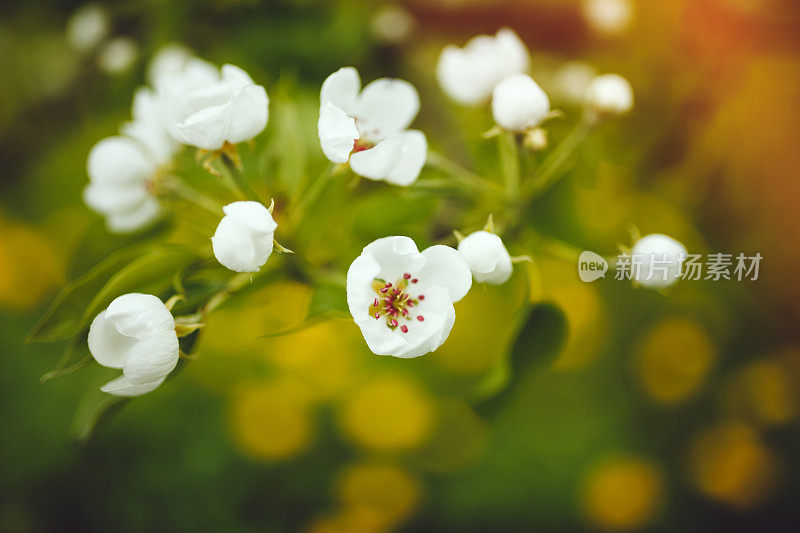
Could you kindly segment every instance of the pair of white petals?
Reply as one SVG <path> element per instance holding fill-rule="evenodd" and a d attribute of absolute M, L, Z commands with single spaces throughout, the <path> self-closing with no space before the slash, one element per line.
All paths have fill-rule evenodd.
<path fill-rule="evenodd" d="M 119 396 L 136 396 L 152 391 L 160 385 L 177 364 L 179 357 L 179 345 L 173 317 L 164 304 L 153 295 L 132 293 L 118 297 L 92 321 L 88 336 L 88 347 L 95 360 L 103 366 L 122 370 L 123 375 L 101 386 L 102 391 Z"/>
<path fill-rule="evenodd" d="M 349 163 L 354 172 L 369 179 L 382 180 L 398 185 L 409 185 L 416 180 L 427 158 L 427 140 L 422 131 L 407 129 L 418 113 L 420 105 L 418 93 L 412 85 L 404 80 L 384 78 L 373 81 L 361 90 L 361 82 L 357 70 L 351 67 L 345 67 L 330 75 L 323 84 L 320 97 L 321 102 L 318 132 L 323 152 L 329 160 L 335 163 Z"/>

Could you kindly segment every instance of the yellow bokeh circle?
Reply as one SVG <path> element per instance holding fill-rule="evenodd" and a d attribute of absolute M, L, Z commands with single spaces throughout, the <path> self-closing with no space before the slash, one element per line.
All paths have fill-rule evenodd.
<path fill-rule="evenodd" d="M 393 521 L 409 517 L 416 507 L 421 493 L 421 483 L 412 473 L 395 465 L 372 462 L 356 463 L 346 468 L 340 475 L 336 486 L 338 497 L 346 507 L 361 507 L 370 509 L 385 516 Z"/>

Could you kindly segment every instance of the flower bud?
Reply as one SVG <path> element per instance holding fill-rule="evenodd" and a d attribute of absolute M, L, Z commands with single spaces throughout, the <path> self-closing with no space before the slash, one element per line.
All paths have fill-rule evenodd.
<path fill-rule="evenodd" d="M 635 243 L 631 252 L 632 272 L 632 277 L 638 284 L 647 288 L 660 289 L 671 286 L 677 282 L 681 269 L 681 265 L 687 254 L 686 248 L 678 241 L 668 236 L 661 234 L 651 234 L 641 238 Z"/>
<path fill-rule="evenodd" d="M 507 130 L 518 132 L 523 132 L 540 124 L 546 117 L 550 110 L 550 103 L 546 94 L 534 80 L 526 74 L 518 73 L 506 77 L 496 85 L 493 91 L 492 102 L 493 117 L 496 123 Z"/>
<path fill-rule="evenodd" d="M 461 240 L 458 246 L 458 250 L 466 260 L 474 278 L 478 282 L 493 284 L 503 284 L 509 279 L 513 271 L 511 258 L 500 237 L 492 233 L 482 230 L 473 233 Z"/>
<path fill-rule="evenodd" d="M 157 297 L 145 294 L 131 293 L 116 298 L 105 310 L 98 314 L 91 324 L 88 336 L 88 347 L 95 360 L 104 367 L 122 369 L 123 375 L 105 384 L 100 390 L 118 396 L 135 396 L 149 392 L 158 387 L 175 367 L 179 358 L 179 347 L 174 320 L 169 310 Z"/>
<path fill-rule="evenodd" d="M 231 270 L 238 272 L 256 272 L 265 264 L 273 249 L 274 232 L 277 227 L 268 209 L 259 202 L 251 201 L 240 201 L 229 204 L 223 208 L 225 215 L 220 222 L 212 239 L 212 244 L 214 255 L 221 264 Z"/>
<path fill-rule="evenodd" d="M 629 82 L 622 76 L 615 74 L 604 74 L 594 78 L 587 89 L 586 102 L 590 108 L 600 113 L 611 115 L 621 115 L 627 113 L 632 109 L 634 101 L 633 91 Z"/>

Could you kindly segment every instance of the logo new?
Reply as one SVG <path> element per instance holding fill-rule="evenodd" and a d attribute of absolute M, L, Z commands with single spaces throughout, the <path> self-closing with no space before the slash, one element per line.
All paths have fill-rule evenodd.
<path fill-rule="evenodd" d="M 591 282 L 604 277 L 608 269 L 608 263 L 602 256 L 590 251 L 584 251 L 579 255 L 578 268 L 578 274 L 582 282 Z"/>

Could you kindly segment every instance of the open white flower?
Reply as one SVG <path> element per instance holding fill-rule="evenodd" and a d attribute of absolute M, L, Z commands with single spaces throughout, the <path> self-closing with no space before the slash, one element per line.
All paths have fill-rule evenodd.
<path fill-rule="evenodd" d="M 219 71 L 211 64 L 196 58 L 191 58 L 167 65 L 164 71 L 158 73 L 159 78 L 154 81 L 162 103 L 166 126 L 171 135 L 180 142 L 209 150 L 220 149 L 226 142 L 234 144 L 251 139 L 265 128 L 268 120 L 268 96 L 263 86 L 256 85 L 245 71 L 228 63 Z"/>
<path fill-rule="evenodd" d="M 474 37 L 462 48 L 452 45 L 446 46 L 440 55 L 437 66 L 437 76 L 442 89 L 454 100 L 465 105 L 472 105 L 482 103 L 490 97 L 496 84 L 510 74 L 526 72 L 529 64 L 529 52 L 516 34 L 508 28 L 498 30 L 495 36 L 479 35 Z"/>
<path fill-rule="evenodd" d="M 621 115 L 627 113 L 632 109 L 634 102 L 633 90 L 628 80 L 617 74 L 604 74 L 594 78 L 587 89 L 586 98 L 586 103 L 590 109 L 603 114 L 612 115 Z"/>
<path fill-rule="evenodd" d="M 362 89 L 358 71 L 352 67 L 344 67 L 329 76 L 322 85 L 318 132 L 323 152 L 330 161 L 337 163 L 349 163 L 354 173 L 373 180 L 383 180 L 398 185 L 409 185 L 416 180 L 427 158 L 427 139 L 421 131 L 407 129 L 418 113 L 420 105 L 418 93 L 412 85 L 404 80 L 385 78 L 375 80 Z"/>
<path fill-rule="evenodd" d="M 135 396 L 149 392 L 158 387 L 175 367 L 179 358 L 179 347 L 174 320 L 169 310 L 157 297 L 145 294 L 131 293 L 118 297 L 92 321 L 88 336 L 88 347 L 95 360 L 103 366 L 123 370 L 123 375 L 105 384 L 100 390 L 118 396 Z"/>
<path fill-rule="evenodd" d="M 515 132 L 524 132 L 538 126 L 547 116 L 550 111 L 550 103 L 546 93 L 528 74 L 518 73 L 503 78 L 494 88 L 492 99 L 492 111 L 495 122 L 504 129 Z"/>
<path fill-rule="evenodd" d="M 87 167 L 90 182 L 84 190 L 83 199 L 89 207 L 105 216 L 108 229 L 116 234 L 138 230 L 148 225 L 158 217 L 160 212 L 159 204 L 150 191 L 150 185 L 158 167 L 158 162 L 149 150 L 133 138 L 123 136 L 107 137 L 94 145 L 88 156 Z"/>
<path fill-rule="evenodd" d="M 465 296 L 471 287 L 472 279 L 467 262 L 454 248 L 441 245 L 431 246 L 420 253 L 412 239 L 400 235 L 379 239 L 366 246 L 359 257 L 351 264 L 347 276 L 347 298 L 349 308 L 371 351 L 378 355 L 390 355 L 403 358 L 417 357 L 435 350 L 445 342 L 454 324 L 455 314 L 453 304 Z"/>
<path fill-rule="evenodd" d="M 631 252 L 632 276 L 636 283 L 646 288 L 661 289 L 674 285 L 678 281 L 681 270 L 681 266 L 687 255 L 687 251 L 683 244 L 667 235 L 659 234 L 650 234 L 641 238 L 635 243 Z"/>
<path fill-rule="evenodd" d="M 221 264 L 231 270 L 238 272 L 256 272 L 265 264 L 273 249 L 274 232 L 277 227 L 268 209 L 259 202 L 251 201 L 239 201 L 226 205 L 223 209 L 225 215 L 220 222 L 212 239 L 212 244 L 214 255 Z"/>
<path fill-rule="evenodd" d="M 463 255 L 467 262 L 474 278 L 477 282 L 493 284 L 503 284 L 510 278 L 513 272 L 512 260 L 500 237 L 487 231 L 481 230 L 473 233 L 461 240 L 458 246 L 458 251 Z"/>

